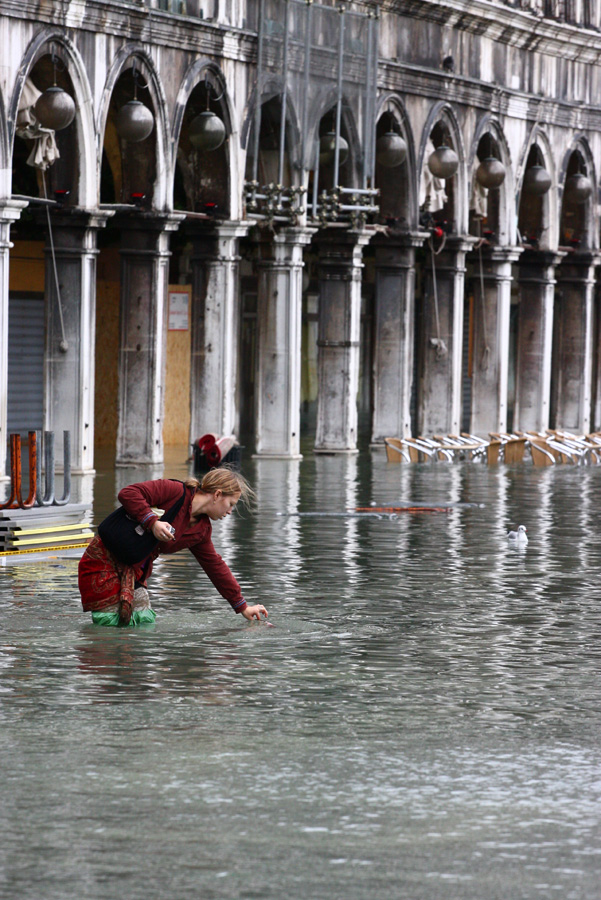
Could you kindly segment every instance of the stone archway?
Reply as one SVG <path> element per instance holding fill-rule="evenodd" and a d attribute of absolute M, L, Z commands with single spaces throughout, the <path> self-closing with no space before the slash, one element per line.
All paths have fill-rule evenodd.
<path fill-rule="evenodd" d="M 93 469 L 93 399 L 89 384 L 93 384 L 93 313 L 95 302 L 95 253 L 97 232 L 105 220 L 96 207 L 96 175 L 94 126 L 90 88 L 83 63 L 74 45 L 63 34 L 49 29 L 38 34 L 28 47 L 13 94 L 12 106 L 16 111 L 13 151 L 13 195 L 27 190 L 27 211 L 14 235 L 16 239 L 11 268 L 11 289 L 20 303 L 29 297 L 35 304 L 41 296 L 44 306 L 44 348 L 32 348 L 31 356 L 39 361 L 40 387 L 35 393 L 43 398 L 43 421 L 30 425 L 59 434 L 66 429 L 71 434 L 72 470 L 85 472 Z M 73 116 L 70 122 L 40 121 L 35 106 L 37 96 L 49 97 L 56 86 L 71 103 Z M 27 162 L 35 164 L 35 175 L 26 177 Z M 57 440 L 57 458 L 62 461 L 62 440 Z"/>

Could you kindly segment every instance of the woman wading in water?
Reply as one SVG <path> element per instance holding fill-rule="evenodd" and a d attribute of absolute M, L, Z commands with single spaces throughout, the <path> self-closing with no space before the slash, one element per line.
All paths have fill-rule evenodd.
<path fill-rule="evenodd" d="M 226 468 L 216 468 L 208 472 L 200 483 L 195 479 L 186 481 L 183 502 L 171 524 L 161 521 L 151 507 L 169 509 L 182 498 L 182 482 L 166 479 L 147 481 L 128 486 L 119 492 L 118 498 L 128 515 L 144 529 L 152 533 L 159 543 L 147 559 L 136 565 L 127 565 L 119 561 L 105 546 L 98 535 L 87 546 L 79 565 L 79 587 L 84 611 L 90 611 L 95 624 L 123 626 L 154 623 L 156 615 L 150 606 L 147 582 L 158 554 L 171 554 L 186 548 L 190 549 L 218 591 L 230 604 L 236 613 L 241 613 L 248 621 L 267 615 L 267 610 L 260 604 L 249 606 L 243 598 L 240 587 L 224 560 L 217 553 L 211 540 L 212 522 L 222 519 L 233 511 L 239 500 L 247 501 L 254 495 L 248 484 L 241 475 Z"/>

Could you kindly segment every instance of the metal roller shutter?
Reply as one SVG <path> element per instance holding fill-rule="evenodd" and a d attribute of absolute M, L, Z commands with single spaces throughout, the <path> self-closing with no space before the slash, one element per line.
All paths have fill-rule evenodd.
<path fill-rule="evenodd" d="M 45 306 L 43 295 L 34 296 L 16 296 L 12 295 L 9 300 L 8 397 L 8 433 L 17 433 L 25 434 L 31 430 L 43 430 L 44 370 Z"/>

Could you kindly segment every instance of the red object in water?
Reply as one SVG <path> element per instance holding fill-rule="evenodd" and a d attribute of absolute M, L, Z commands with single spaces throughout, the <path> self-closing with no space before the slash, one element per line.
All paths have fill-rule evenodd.
<path fill-rule="evenodd" d="M 355 508 L 355 512 L 395 513 L 406 512 L 451 512 L 451 507 L 431 507 L 423 506 L 401 507 L 391 507 L 359 507 Z"/>
<path fill-rule="evenodd" d="M 197 447 L 200 452 L 206 455 L 216 444 L 217 439 L 217 435 L 212 433 L 207 433 L 197 439 L 196 444 Z"/>
<path fill-rule="evenodd" d="M 207 449 L 215 445 L 217 441 L 217 435 L 212 433 L 208 433 L 197 439 L 196 444 L 199 449 L 204 452 Z"/>
<path fill-rule="evenodd" d="M 211 467 L 218 465 L 221 460 L 221 452 L 217 443 L 218 439 L 217 435 L 213 433 L 207 433 L 197 439 L 196 444 L 201 453 L 204 455 Z"/>
<path fill-rule="evenodd" d="M 197 439 L 194 443 L 195 464 L 201 468 L 206 464 L 209 468 L 213 468 L 222 464 L 225 459 L 229 463 L 234 464 L 231 454 L 239 447 L 237 439 L 234 435 L 219 436 L 213 433 L 206 433 Z"/>
<path fill-rule="evenodd" d="M 220 448 L 217 442 L 208 448 L 205 448 L 204 453 L 209 463 L 212 467 L 217 466 L 221 462 L 222 456 Z"/>
<path fill-rule="evenodd" d="M 218 466 L 233 448 L 237 444 L 235 436 L 223 436 L 219 437 L 213 433 L 207 433 L 196 440 L 195 445 L 198 450 L 205 458 L 210 467 Z"/>

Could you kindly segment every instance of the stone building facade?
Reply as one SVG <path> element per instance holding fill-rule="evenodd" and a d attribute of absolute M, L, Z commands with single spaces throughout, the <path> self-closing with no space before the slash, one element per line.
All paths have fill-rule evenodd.
<path fill-rule="evenodd" d="M 584 432 L 601 428 L 600 317 L 598 313 L 601 0 L 441 0 L 387 0 L 371 3 L 311 3 L 304 0 L 73 0 L 61 3 L 4 0 L 0 16 L 0 449 L 3 467 L 9 431 L 36 428 L 71 431 L 75 470 L 92 471 L 95 446 L 108 445 L 118 464 L 161 462 L 170 431 L 190 442 L 204 432 L 253 433 L 259 456 L 298 457 L 304 410 L 313 412 L 316 452 L 355 452 L 361 421 L 376 445 L 388 435 L 557 427 Z M 39 102 L 55 87 L 73 97 L 75 116 L 65 127 L 43 126 Z M 123 111 L 133 99 L 145 107 L 153 126 L 147 137 L 128 133 Z M 208 122 L 218 138 L 205 137 Z"/>

